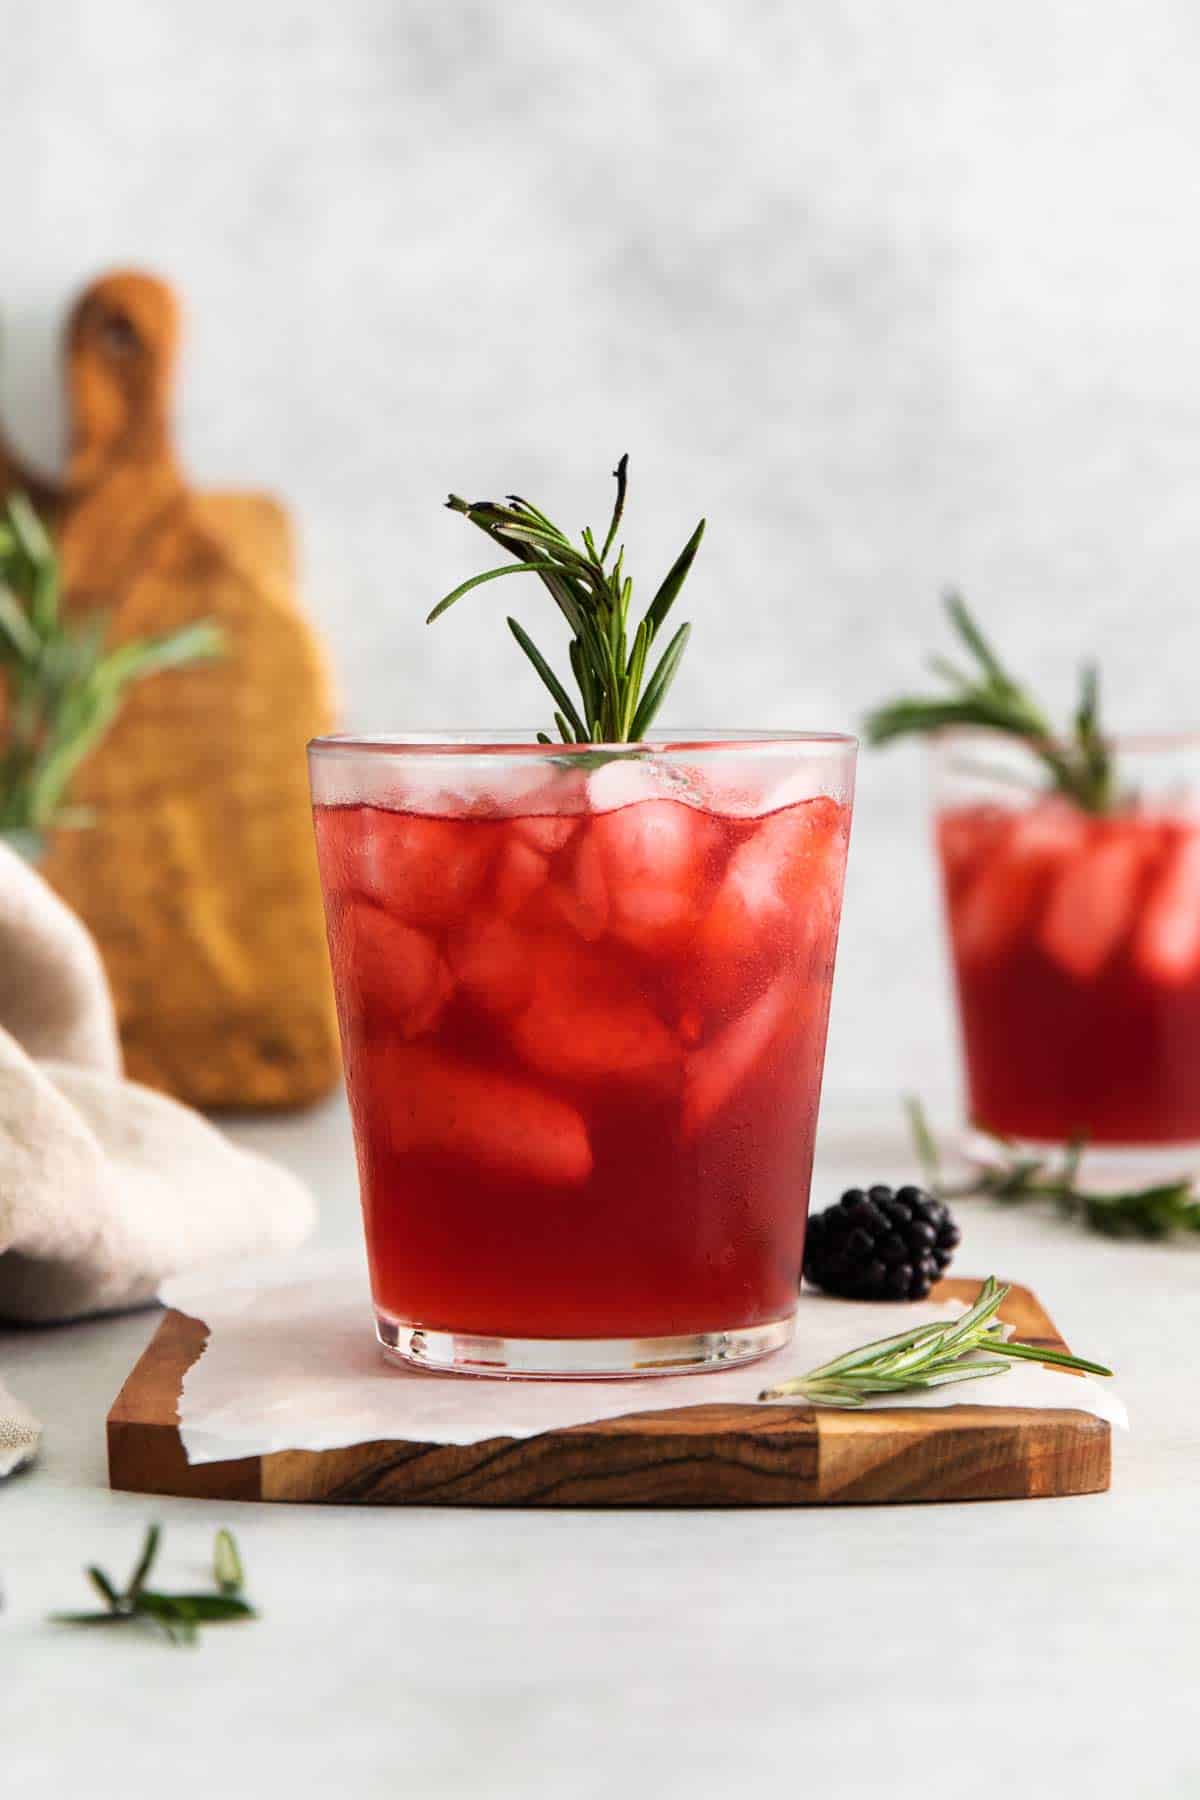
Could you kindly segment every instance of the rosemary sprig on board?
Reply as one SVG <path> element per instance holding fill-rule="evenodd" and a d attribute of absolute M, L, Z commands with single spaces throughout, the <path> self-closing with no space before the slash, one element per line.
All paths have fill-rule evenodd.
<path fill-rule="evenodd" d="M 637 743 L 645 737 L 675 676 L 690 634 L 690 624 L 679 625 L 651 670 L 651 654 L 698 551 L 706 524 L 702 518 L 635 626 L 632 619 L 633 580 L 624 570 L 624 545 L 609 562 L 624 511 L 629 459 L 623 455 L 614 473 L 618 488 L 610 522 L 601 547 L 590 529 L 584 527 L 578 547 L 543 512 L 519 496 L 509 495 L 506 503 L 448 498 L 447 507 L 462 514 L 516 560 L 472 577 L 447 594 L 427 616 L 431 624 L 468 591 L 500 577 L 521 572 L 538 574 L 570 628 L 569 657 L 578 703 L 523 627 L 511 615 L 506 623 L 554 701 L 554 721 L 561 740 L 568 743 Z M 552 742 L 547 732 L 537 733 L 539 742 Z"/>
<path fill-rule="evenodd" d="M 945 694 L 903 697 L 874 709 L 866 718 L 864 728 L 869 742 L 880 746 L 903 736 L 932 734 L 954 726 L 980 727 L 1024 740 L 1049 772 L 1053 789 L 1093 815 L 1110 812 L 1120 803 L 1111 751 L 1101 732 L 1099 718 L 1099 674 L 1094 664 L 1085 665 L 1081 675 L 1079 701 L 1067 737 L 1059 739 L 1045 711 L 1004 666 L 959 595 L 951 594 L 945 600 L 950 621 L 971 661 L 964 668 L 939 655 L 930 659 L 930 667 L 946 686 Z"/>
<path fill-rule="evenodd" d="M 1006 1373 L 1013 1360 L 1027 1360 L 1058 1368 L 1110 1377 L 1112 1371 L 1103 1365 L 1059 1351 L 1008 1340 L 1008 1327 L 996 1317 L 1010 1289 L 988 1276 L 974 1305 L 960 1317 L 936 1321 L 872 1342 L 761 1393 L 759 1400 L 801 1400 L 813 1405 L 843 1408 L 860 1408 L 874 1397 L 913 1392 Z"/>
<path fill-rule="evenodd" d="M 65 792 L 78 768 L 112 726 L 131 684 L 153 674 L 217 656 L 223 646 L 220 634 L 211 624 L 199 623 L 157 638 L 137 640 L 106 650 L 102 623 L 68 621 L 61 612 L 57 556 L 46 532 L 26 498 L 14 494 L 0 511 L 0 833 L 36 852 L 43 834 L 56 823 L 81 822 L 64 811 Z"/>
<path fill-rule="evenodd" d="M 1079 1173 L 1085 1143 L 1081 1138 L 1066 1146 L 1058 1156 L 1023 1153 L 1002 1135 L 983 1133 L 995 1146 L 995 1160 L 978 1163 L 960 1184 L 945 1181 L 940 1154 L 920 1101 L 911 1095 L 904 1102 L 926 1187 L 941 1200 L 985 1196 L 1010 1204 L 1041 1200 L 1051 1202 L 1062 1215 L 1078 1219 L 1085 1227 L 1108 1236 L 1161 1240 L 1177 1232 L 1200 1232 L 1200 1198 L 1190 1175 L 1144 1187 L 1113 1191 L 1089 1190 L 1080 1186 Z"/>
<path fill-rule="evenodd" d="M 169 1594 L 146 1586 L 160 1547 L 162 1530 L 155 1524 L 148 1529 L 137 1564 L 125 1588 L 119 1591 L 104 1571 L 93 1565 L 86 1570 L 89 1581 L 105 1603 L 103 1610 L 52 1614 L 53 1622 L 84 1627 L 136 1624 L 153 1629 L 175 1645 L 194 1645 L 200 1625 L 242 1621 L 258 1617 L 254 1609 L 242 1596 L 244 1577 L 240 1557 L 232 1534 L 224 1529 L 217 1531 L 212 1562 L 215 1591 Z"/>

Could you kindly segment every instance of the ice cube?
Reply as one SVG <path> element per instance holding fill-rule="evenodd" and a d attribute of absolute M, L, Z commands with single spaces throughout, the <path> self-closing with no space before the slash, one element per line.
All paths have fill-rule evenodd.
<path fill-rule="evenodd" d="M 478 790 L 472 810 L 486 813 L 494 817 L 508 818 L 542 810 L 542 797 L 548 790 L 546 765 L 540 756 L 516 756 L 488 759 L 478 776 Z"/>
<path fill-rule="evenodd" d="M 725 745 L 715 754 L 697 753 L 693 762 L 673 761 L 672 770 L 678 781 L 689 790 L 691 804 L 719 817 L 752 819 L 757 818 L 823 797 L 848 805 L 853 793 L 853 773 L 832 795 L 830 787 L 832 767 L 828 748 L 816 745 L 807 751 L 795 742 L 776 746 L 747 744 Z"/>
<path fill-rule="evenodd" d="M 605 813 L 590 823 L 588 831 L 600 848 L 613 881 L 619 879 L 633 883 L 661 880 L 672 881 L 688 875 L 694 868 L 712 834 L 711 822 L 677 800 L 646 800 Z"/>
<path fill-rule="evenodd" d="M 1083 845 L 1090 835 L 1089 821 L 1069 804 L 1050 800 L 1013 817 L 1005 834 L 1005 854 L 1059 863 Z"/>
<path fill-rule="evenodd" d="M 820 940 L 830 939 L 839 913 L 848 834 L 848 816 L 834 801 L 823 798 L 767 816 L 735 850 L 694 942 L 706 979 L 715 982 L 714 993 L 739 981 L 738 971 L 757 955 L 810 949 Z"/>
<path fill-rule="evenodd" d="M 586 829 L 607 894 L 608 930 L 637 948 L 650 953 L 681 943 L 698 924 L 715 878 L 715 844 L 719 830 L 709 817 L 673 800 L 643 800 L 591 820 Z"/>
<path fill-rule="evenodd" d="M 489 1011 L 503 1015 L 515 1013 L 528 1001 L 532 984 L 532 976 L 526 944 L 521 936 L 505 918 L 493 917 L 470 922 L 450 936 L 447 947 L 447 958 L 451 972 L 461 988 L 471 999 Z"/>
<path fill-rule="evenodd" d="M 678 1080 L 681 1058 L 679 1044 L 628 975 L 609 958 L 577 942 L 548 940 L 530 947 L 533 985 L 530 1003 L 510 1024 L 511 1039 L 521 1058 L 538 1071 L 565 1079 L 671 1086 Z"/>
<path fill-rule="evenodd" d="M 588 763 L 581 759 L 575 762 L 568 756 L 549 766 L 545 757 L 539 757 L 537 762 L 538 778 L 527 787 L 520 798 L 520 804 L 509 807 L 509 812 L 523 820 L 531 817 L 579 820 L 589 811 L 588 789 L 589 777 Z M 546 756 L 552 756 L 554 751 L 548 750 Z"/>
<path fill-rule="evenodd" d="M 568 854 L 566 869 L 545 885 L 543 910 L 547 919 L 562 925 L 587 942 L 595 942 L 605 933 L 609 915 L 609 895 L 598 847 L 589 830 L 581 834 Z"/>
<path fill-rule="evenodd" d="M 943 811 L 937 819 L 936 835 L 944 873 L 948 884 L 955 888 L 966 882 L 983 857 L 987 855 L 1008 828 L 1011 819 L 1001 808 L 988 806 L 973 806 Z"/>
<path fill-rule="evenodd" d="M 998 854 L 986 859 L 951 912 L 951 927 L 955 951 L 965 964 L 976 965 L 1001 957 L 1020 938 L 1044 883 L 1044 871 L 1038 862 L 1029 859 L 1011 858 Z"/>
<path fill-rule="evenodd" d="M 530 844 L 508 833 L 498 854 L 492 881 L 492 896 L 498 911 L 506 917 L 514 917 L 548 880 L 549 864 L 547 858 Z"/>
<path fill-rule="evenodd" d="M 668 764 L 637 755 L 616 757 L 604 763 L 589 775 L 587 783 L 587 800 L 589 811 L 603 813 L 670 795 L 673 789 L 673 777 Z"/>
<path fill-rule="evenodd" d="M 695 896 L 682 887 L 673 888 L 647 882 L 611 893 L 610 928 L 614 935 L 634 948 L 649 954 L 682 945 L 698 923 L 697 902 Z"/>
<path fill-rule="evenodd" d="M 1033 922 L 1052 875 L 1067 867 L 1089 838 L 1087 821 L 1070 806 L 1048 803 L 1015 816 L 1007 823 L 977 864 L 977 869 L 951 907 L 951 926 L 956 954 L 965 964 L 976 965 L 996 959 L 1012 948 Z"/>
<path fill-rule="evenodd" d="M 686 1139 L 698 1134 L 738 1090 L 785 1031 L 799 1001 L 795 985 L 780 979 L 754 1002 L 746 1012 L 722 1029 L 710 1042 L 690 1052 L 685 1059 L 680 1129 Z"/>
<path fill-rule="evenodd" d="M 1138 968 L 1153 980 L 1168 986 L 1181 986 L 1200 977 L 1200 831 L 1191 829 L 1183 831 L 1173 842 L 1155 875 L 1134 938 L 1134 960 Z"/>
<path fill-rule="evenodd" d="M 762 795 L 758 811 L 763 816 L 824 797 L 823 789 L 828 779 L 828 772 L 819 762 L 793 770 L 782 779 L 771 783 Z"/>
<path fill-rule="evenodd" d="M 337 934 L 349 964 L 343 975 L 343 989 L 351 1004 L 360 1007 L 406 1039 L 431 1029 L 447 1002 L 454 984 L 432 938 L 375 906 L 361 901 L 347 904 Z"/>
<path fill-rule="evenodd" d="M 1056 874 L 1039 928 L 1038 941 L 1042 951 L 1078 980 L 1095 979 L 1133 928 L 1149 854 L 1153 847 L 1144 830 L 1119 825 L 1099 833 L 1087 847 L 1069 858 Z"/>
<path fill-rule="evenodd" d="M 531 846 L 549 857 L 564 849 L 575 833 L 582 821 L 582 815 L 525 815 L 514 822 L 512 830 Z"/>
<path fill-rule="evenodd" d="M 692 760 L 673 759 L 674 797 L 686 799 L 687 803 L 711 816 L 748 819 L 761 816 L 771 809 L 765 802 L 771 786 L 781 781 L 778 760 L 745 754 L 730 755 L 725 751 L 712 757 L 699 750 Z"/>
<path fill-rule="evenodd" d="M 315 799 L 324 803 L 342 806 L 364 806 L 379 810 L 402 811 L 438 817 L 463 816 L 471 810 L 471 780 L 464 769 L 456 767 L 456 758 L 433 752 L 427 755 L 405 753 L 396 755 L 332 756 L 316 758 L 311 768 Z"/>
<path fill-rule="evenodd" d="M 429 1046 L 393 1046 L 387 1058 L 388 1100 L 385 1126 L 392 1148 L 399 1152 L 433 1152 L 456 1155 L 466 1164 L 482 1165 L 517 1180 L 537 1180 L 550 1185 L 579 1186 L 592 1172 L 593 1160 L 584 1119 L 574 1107 L 529 1083 L 476 1067 Z"/>
<path fill-rule="evenodd" d="M 457 922 L 481 889 L 496 843 L 496 828 L 488 822 L 432 818 L 363 808 L 361 825 L 349 849 L 352 877 L 367 897 L 416 926 L 437 931 Z"/>

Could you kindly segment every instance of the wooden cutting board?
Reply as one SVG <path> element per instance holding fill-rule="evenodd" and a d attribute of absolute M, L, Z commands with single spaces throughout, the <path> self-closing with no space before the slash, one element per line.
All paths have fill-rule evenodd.
<path fill-rule="evenodd" d="M 91 827 L 54 833 L 42 871 L 93 930 L 113 988 L 129 1075 L 205 1108 L 285 1106 L 312 1101 L 336 1084 L 340 1062 L 311 827 L 304 745 L 333 723 L 331 690 L 322 651 L 297 602 L 292 528 L 286 511 L 267 494 L 201 493 L 191 485 L 176 455 L 170 431 L 180 306 L 168 285 L 150 275 L 123 271 L 94 282 L 74 307 L 65 336 L 71 446 L 62 482 L 42 480 L 0 442 L 0 490 L 20 486 L 33 496 L 55 533 L 68 612 L 105 615 L 112 642 L 169 631 L 203 618 L 219 625 L 226 651 L 218 661 L 161 675 L 134 687 L 114 728 L 81 770 L 68 798 L 93 816 Z"/>
<path fill-rule="evenodd" d="M 169 1311 L 110 1411 L 107 1427 L 110 1485 L 129 1491 L 217 1499 L 384 1505 L 406 1504 L 553 1507 L 796 1505 L 1035 1498 L 1093 1493 L 1109 1488 L 1112 1428 L 1090 1413 L 969 1406 L 842 1412 L 804 1407 L 703 1404 L 704 1376 L 696 1376 L 697 1405 L 565 1429 L 526 1439 L 498 1438 L 463 1447 L 384 1440 L 320 1452 L 295 1451 L 189 1466 L 179 1437 L 177 1407 L 184 1374 L 202 1352 L 208 1328 L 186 1315 Z M 1052 1322 L 1029 1289 L 1014 1286 L 1001 1313 L 1024 1341 L 1063 1348 Z M 980 1283 L 952 1278 L 934 1289 L 934 1299 L 975 1299 Z"/>

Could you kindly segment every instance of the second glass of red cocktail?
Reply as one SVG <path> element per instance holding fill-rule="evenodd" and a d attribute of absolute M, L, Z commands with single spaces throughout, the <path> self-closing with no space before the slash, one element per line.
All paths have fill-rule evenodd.
<path fill-rule="evenodd" d="M 987 1131 L 1038 1145 L 1080 1139 L 1099 1150 L 1132 1150 L 1200 1144 L 1200 743 L 1188 736 L 1109 740 L 1115 800 L 1103 811 L 1087 810 L 1048 786 L 1031 751 L 986 734 L 958 731 L 943 736 L 935 750 L 935 827 L 965 1056 L 970 1118 Z"/>
<path fill-rule="evenodd" d="M 327 738 L 310 747 L 317 841 L 354 1126 L 378 1336 L 388 1351 L 430 1367 L 499 1374 L 614 1375 L 727 1365 L 786 1342 L 796 1305 L 853 788 L 854 740 L 838 736 L 730 735 L 617 747 L 541 746 L 482 733 L 480 739 Z"/>
<path fill-rule="evenodd" d="M 1057 729 L 1034 693 L 1004 662 L 961 597 L 949 595 L 946 608 L 957 642 L 954 659 L 931 658 L 937 689 L 904 695 L 873 710 L 865 725 L 874 744 L 922 734 L 934 741 L 936 836 L 958 994 L 970 1123 L 988 1133 L 1036 1147 L 1072 1143 L 1118 1172 L 1129 1152 L 1144 1165 L 1147 1150 L 1200 1142 L 1200 742 L 1192 735 L 1114 736 L 1101 726 L 1099 673 L 1091 662 L 1082 666 L 1077 705 L 1066 729 Z"/>

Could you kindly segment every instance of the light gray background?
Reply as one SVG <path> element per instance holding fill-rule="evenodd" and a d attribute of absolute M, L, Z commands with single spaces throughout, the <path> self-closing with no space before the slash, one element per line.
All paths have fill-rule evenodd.
<path fill-rule="evenodd" d="M 632 453 L 631 566 L 653 581 L 703 510 L 712 526 L 687 597 L 699 630 L 668 715 L 678 723 L 839 727 L 907 679 L 938 636 L 937 591 L 955 580 L 1060 704 L 1083 652 L 1099 651 L 1112 673 L 1112 717 L 1126 726 L 1196 721 L 1200 276 L 1197 256 L 1200 12 L 1162 0 L 780 4 L 462 3 L 105 0 L 3 0 L 3 408 L 22 447 L 46 459 L 58 451 L 55 338 L 63 307 L 84 278 L 127 259 L 170 273 L 188 295 L 191 321 L 180 422 L 185 456 L 200 482 L 266 485 L 289 498 L 302 524 L 309 603 L 335 645 L 348 719 L 373 728 L 541 721 L 540 699 L 486 592 L 429 634 L 423 612 L 487 547 L 437 507 L 445 491 L 525 490 L 568 524 L 603 517 L 615 455 Z M 908 750 L 868 759 L 863 771 L 828 1077 L 842 1091 L 952 1080 L 952 1040 L 924 836 L 920 756 Z M 553 636 L 552 616 L 530 589 L 523 614 Z"/>

